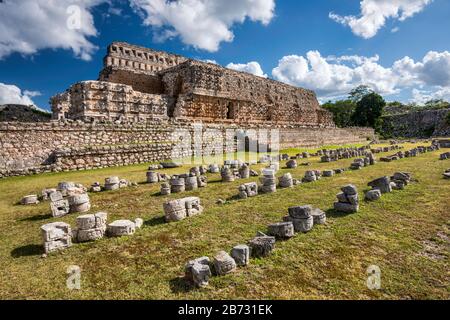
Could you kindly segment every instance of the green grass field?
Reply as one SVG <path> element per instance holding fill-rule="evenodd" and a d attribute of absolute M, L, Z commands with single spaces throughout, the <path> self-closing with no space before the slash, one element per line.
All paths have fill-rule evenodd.
<path fill-rule="evenodd" d="M 15 204 L 25 195 L 38 192 L 45 187 L 55 187 L 59 181 L 73 181 L 88 186 L 95 181 L 103 182 L 104 178 L 113 175 L 139 182 L 144 182 L 147 165 L 142 165 L 4 179 L 0 181 L 0 299 L 433 299 L 449 299 L 450 277 L 448 262 L 450 245 L 450 181 L 442 178 L 443 171 L 450 167 L 450 161 L 438 161 L 440 151 L 387 163 L 378 162 L 376 165 L 289 189 L 279 189 L 276 193 L 243 200 L 233 200 L 240 183 L 258 180 L 254 178 L 221 184 L 219 175 L 208 175 L 209 183 L 207 187 L 196 191 L 162 197 L 158 195 L 159 185 L 142 184 L 138 187 L 90 195 L 93 206 L 91 212 L 106 211 L 110 222 L 120 218 L 134 219 L 141 216 L 145 221 L 144 227 L 133 236 L 118 238 L 107 238 L 94 242 L 74 245 L 68 249 L 42 258 L 40 226 L 53 221 L 65 221 L 74 226 L 77 213 L 60 218 L 51 218 L 48 201 L 35 206 L 23 206 Z M 288 206 L 309 204 L 327 211 L 327 225 L 316 226 L 308 234 L 299 234 L 287 241 L 278 242 L 271 256 L 263 259 L 252 259 L 250 265 L 224 277 L 212 277 L 208 288 L 194 289 L 183 281 L 184 265 L 188 260 L 205 255 L 212 257 L 219 250 L 229 251 L 236 244 L 245 243 L 252 238 L 258 230 L 265 231 L 268 224 L 279 221 L 287 212 Z M 403 190 L 384 195 L 379 201 L 370 203 L 362 201 L 358 214 L 340 215 L 331 210 L 340 187 L 349 183 L 357 185 L 361 199 L 368 181 L 381 176 L 392 174 L 396 171 L 409 171 L 417 181 L 409 185 Z M 164 223 L 162 205 L 166 199 L 198 195 L 206 209 L 203 214 L 175 223 Z M 311 158 L 312 165 L 291 170 L 281 169 L 278 175 L 289 172 L 296 178 L 301 178 L 307 169 L 332 169 L 349 166 L 353 159 L 321 164 L 318 158 Z M 67 268 L 71 265 L 81 266 L 81 290 L 70 290 L 66 288 Z M 381 290 L 369 290 L 366 285 L 368 265 L 378 265 L 381 269 Z M 187 171 L 187 167 L 160 171 L 170 173 Z M 224 206 L 215 205 L 217 198 L 230 199 Z M 413 144 L 405 144 L 405 150 L 412 148 Z"/>

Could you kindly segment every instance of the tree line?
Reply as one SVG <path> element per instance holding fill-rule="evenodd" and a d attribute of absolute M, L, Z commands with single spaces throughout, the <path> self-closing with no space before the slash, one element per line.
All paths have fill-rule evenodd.
<path fill-rule="evenodd" d="M 380 133 L 383 123 L 382 116 L 387 115 L 407 113 L 413 111 L 450 108 L 450 103 L 440 99 L 435 99 L 428 101 L 423 106 L 416 103 L 404 104 L 398 101 L 390 102 L 386 102 L 384 98 L 375 92 L 369 86 L 361 85 L 351 91 L 346 99 L 333 102 L 329 101 L 323 104 L 322 107 L 331 112 L 335 123 L 339 127 L 347 127 L 358 126 L 371 127 Z"/>

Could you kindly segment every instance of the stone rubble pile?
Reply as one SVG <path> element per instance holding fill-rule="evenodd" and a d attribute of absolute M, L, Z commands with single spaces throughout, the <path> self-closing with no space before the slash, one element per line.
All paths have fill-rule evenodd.
<path fill-rule="evenodd" d="M 280 188 L 289 188 L 294 186 L 294 180 L 291 174 L 292 173 L 286 173 L 279 177 L 279 184 Z"/>
<path fill-rule="evenodd" d="M 260 179 L 261 184 L 260 189 L 262 193 L 272 193 L 276 192 L 276 183 L 275 170 L 271 169 L 263 169 L 262 172 L 262 176 Z"/>
<path fill-rule="evenodd" d="M 43 240 L 43 244 L 45 253 L 47 254 L 54 251 L 65 249 L 72 246 L 72 233 L 70 225 L 66 223 L 62 222 L 53 222 L 41 226 L 41 232 Z"/>
<path fill-rule="evenodd" d="M 365 155 L 366 151 L 369 147 L 370 146 L 365 146 L 358 148 L 354 147 L 348 148 L 342 148 L 330 150 L 325 149 L 317 151 L 317 155 L 322 157 L 321 158 L 321 162 L 334 162 L 343 159 L 347 159 L 355 157 L 359 157 Z"/>
<path fill-rule="evenodd" d="M 258 187 L 256 182 L 248 182 L 250 183 L 246 183 L 239 186 L 239 197 L 242 199 L 246 199 L 249 197 L 253 197 L 258 195 Z"/>
<path fill-rule="evenodd" d="M 359 209 L 359 201 L 357 188 L 353 185 L 349 184 L 341 188 L 341 192 L 336 195 L 338 202 L 334 202 L 334 209 L 339 212 L 350 213 L 356 213 Z"/>
<path fill-rule="evenodd" d="M 448 152 L 440 154 L 440 160 L 443 160 L 450 159 L 450 152 Z"/>
<path fill-rule="evenodd" d="M 165 218 L 166 222 L 172 222 L 179 221 L 192 216 L 203 213 L 203 208 L 200 204 L 200 199 L 197 197 L 188 197 L 185 198 L 168 201 L 163 204 L 163 209 L 165 214 Z"/>
<path fill-rule="evenodd" d="M 313 210 L 312 206 L 308 205 L 301 206 L 290 207 L 288 210 L 288 215 L 283 218 L 283 221 L 292 223 L 295 232 L 299 232 L 304 233 L 309 232 L 313 227 L 314 223 L 314 219 L 312 215 Z"/>
<path fill-rule="evenodd" d="M 307 182 L 305 183 L 312 182 L 319 180 L 321 178 L 322 174 L 320 170 L 310 170 L 306 171 L 302 180 L 302 182 Z"/>
<path fill-rule="evenodd" d="M 73 238 L 78 242 L 84 242 L 97 240 L 103 238 L 107 228 L 107 212 L 99 212 L 95 214 L 90 214 L 82 215 L 77 217 L 76 222 L 77 228 L 73 232 Z"/>

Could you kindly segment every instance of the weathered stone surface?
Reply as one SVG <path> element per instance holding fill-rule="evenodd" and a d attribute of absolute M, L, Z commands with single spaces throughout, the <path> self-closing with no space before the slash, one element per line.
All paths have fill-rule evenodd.
<path fill-rule="evenodd" d="M 289 214 L 292 218 L 299 219 L 307 218 L 311 216 L 312 210 L 313 210 L 311 205 L 302 205 L 304 206 L 300 206 L 290 207 L 288 210 Z"/>
<path fill-rule="evenodd" d="M 169 168 L 177 168 L 182 166 L 182 164 L 181 163 L 173 162 L 161 162 L 160 165 L 164 168 L 168 169 Z"/>
<path fill-rule="evenodd" d="M 65 249 L 72 245 L 72 232 L 69 224 L 62 222 L 54 222 L 41 226 L 41 232 L 44 243 L 44 250 L 46 254 L 53 251 Z"/>
<path fill-rule="evenodd" d="M 323 176 L 326 177 L 330 177 L 334 176 L 334 171 L 332 170 L 324 170 L 323 172 Z"/>
<path fill-rule="evenodd" d="M 73 195 L 75 196 L 70 196 L 67 198 L 69 203 L 71 213 L 81 212 L 85 212 L 90 210 L 91 207 L 89 197 L 87 193 L 83 193 L 85 194 Z"/>
<path fill-rule="evenodd" d="M 387 193 L 392 192 L 392 188 L 390 184 L 390 178 L 387 176 L 386 176 L 374 180 L 368 183 L 368 187 L 369 186 L 375 189 L 379 189 L 381 192 L 382 193 Z"/>
<path fill-rule="evenodd" d="M 218 165 L 216 164 L 210 164 L 208 168 L 208 171 L 211 173 L 219 173 L 220 171 L 220 169 Z"/>
<path fill-rule="evenodd" d="M 187 215 L 184 201 L 180 199 L 176 200 L 172 200 L 167 202 L 163 204 L 163 207 L 165 215 L 165 220 L 168 222 L 179 221 L 185 218 L 186 218 Z"/>
<path fill-rule="evenodd" d="M 87 215 L 82 215 L 77 217 L 76 220 L 76 224 L 78 229 L 81 230 L 86 230 L 95 228 L 96 224 L 96 219 L 94 215 L 95 214 L 85 214 Z"/>
<path fill-rule="evenodd" d="M 381 198 L 381 191 L 377 189 L 375 189 L 367 191 L 365 195 L 365 199 L 368 201 L 373 201 L 377 200 Z"/>
<path fill-rule="evenodd" d="M 169 183 L 163 183 L 162 185 L 161 183 L 161 187 L 160 191 L 161 195 L 170 195 L 171 193 L 171 188 Z"/>
<path fill-rule="evenodd" d="M 198 183 L 197 176 L 190 176 L 185 179 L 185 190 L 187 191 L 191 191 L 197 189 L 198 189 Z"/>
<path fill-rule="evenodd" d="M 105 190 L 115 190 L 119 189 L 120 185 L 120 178 L 116 176 L 112 176 L 105 179 Z"/>
<path fill-rule="evenodd" d="M 251 255 L 254 257 L 265 257 L 269 255 L 274 248 L 275 244 L 275 237 L 269 236 L 264 236 L 258 236 L 253 239 L 249 241 L 248 245 L 249 245 L 251 251 Z"/>
<path fill-rule="evenodd" d="M 159 182 L 159 174 L 156 172 L 152 171 L 148 171 L 146 174 L 147 179 L 147 183 L 155 183 Z"/>
<path fill-rule="evenodd" d="M 231 251 L 231 256 L 235 261 L 238 266 L 244 266 L 248 265 L 250 256 L 250 250 L 249 246 L 245 245 L 236 245 Z"/>
<path fill-rule="evenodd" d="M 55 191 L 57 192 L 52 192 L 49 197 L 52 202 L 57 202 L 55 201 L 63 200 L 63 196 L 61 192 L 59 191 Z"/>
<path fill-rule="evenodd" d="M 185 180 L 184 178 L 172 177 L 171 181 L 170 179 L 171 192 L 173 193 L 177 193 L 184 192 L 185 190 Z"/>
<path fill-rule="evenodd" d="M 358 211 L 360 206 L 349 203 L 335 202 L 334 205 L 334 209 L 337 211 L 347 213 L 354 213 Z"/>
<path fill-rule="evenodd" d="M 245 164 L 243 164 L 239 169 L 239 174 L 241 179 L 248 179 L 250 176 L 250 167 Z"/>
<path fill-rule="evenodd" d="M 70 208 L 68 200 L 64 199 L 60 200 L 50 202 L 50 206 L 53 218 L 54 217 L 60 217 L 65 215 L 69 213 L 70 212 Z"/>
<path fill-rule="evenodd" d="M 292 223 L 294 228 L 294 231 L 297 232 L 305 233 L 310 231 L 313 227 L 314 223 L 314 219 L 312 215 L 302 218 L 293 218 L 293 217 L 289 215 L 284 217 L 283 216 L 283 221 Z"/>
<path fill-rule="evenodd" d="M 313 218 L 313 221 L 314 225 L 319 224 L 325 224 L 326 222 L 326 213 L 323 211 L 317 208 L 313 209 L 311 214 Z"/>
<path fill-rule="evenodd" d="M 296 160 L 293 159 L 286 162 L 286 167 L 290 169 L 297 168 L 298 165 Z"/>
<path fill-rule="evenodd" d="M 135 223 L 129 220 L 117 220 L 107 225 L 107 234 L 110 236 L 114 237 L 118 237 L 127 235 L 131 235 L 135 233 Z"/>
<path fill-rule="evenodd" d="M 281 222 L 272 224 L 268 226 L 268 234 L 272 236 L 274 236 L 278 238 L 290 238 L 294 236 L 294 228 L 293 223 L 288 221 L 289 222 Z"/>
<path fill-rule="evenodd" d="M 26 195 L 28 196 L 24 196 L 21 200 L 21 204 L 24 205 L 30 205 L 37 204 L 39 203 L 38 196 L 36 195 Z"/>
<path fill-rule="evenodd" d="M 236 176 L 235 175 L 233 171 L 227 166 L 225 166 L 221 169 L 221 173 L 222 181 L 225 182 L 230 182 L 234 181 Z"/>
<path fill-rule="evenodd" d="M 257 182 L 251 182 L 249 183 L 244 184 L 240 186 L 239 187 L 239 195 L 241 199 L 245 199 L 248 197 L 253 197 L 258 195 L 258 187 L 256 183 Z"/>
<path fill-rule="evenodd" d="M 356 186 L 349 184 L 351 185 L 347 185 L 341 188 L 341 191 L 345 193 L 347 195 L 355 195 L 357 194 L 357 190 Z"/>
<path fill-rule="evenodd" d="M 214 268 L 215 271 L 217 275 L 224 275 L 233 271 L 236 269 L 236 263 L 234 259 L 226 252 L 225 251 L 221 251 L 215 255 L 213 260 Z"/>
<path fill-rule="evenodd" d="M 287 173 L 285 174 L 279 178 L 279 186 L 282 188 L 288 188 L 293 187 L 294 184 L 293 179 L 291 173 Z"/>
<path fill-rule="evenodd" d="M 211 277 L 211 271 L 209 265 L 210 261 L 208 257 L 202 257 L 197 259 L 189 261 L 185 267 L 185 276 L 186 280 L 192 283 L 198 287 L 204 287 L 208 285 L 209 278 Z"/>

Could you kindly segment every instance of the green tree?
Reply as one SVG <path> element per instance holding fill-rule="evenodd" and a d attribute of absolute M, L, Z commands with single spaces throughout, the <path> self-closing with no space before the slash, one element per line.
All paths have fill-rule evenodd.
<path fill-rule="evenodd" d="M 352 116 L 355 110 L 356 105 L 353 101 L 349 100 L 338 100 L 340 101 L 332 102 L 330 101 L 321 106 L 329 111 L 333 113 L 333 119 L 335 123 L 338 127 L 347 127 L 352 126 Z"/>
<path fill-rule="evenodd" d="M 365 85 L 360 85 L 352 90 L 349 94 L 349 100 L 353 101 L 355 103 L 359 102 L 362 98 L 374 92 L 369 86 Z"/>
<path fill-rule="evenodd" d="M 386 103 L 382 96 L 376 93 L 372 92 L 364 96 L 357 102 L 355 111 L 352 116 L 352 121 L 355 125 L 362 126 L 367 126 L 378 129 L 381 123 L 379 120 L 381 116 Z"/>

